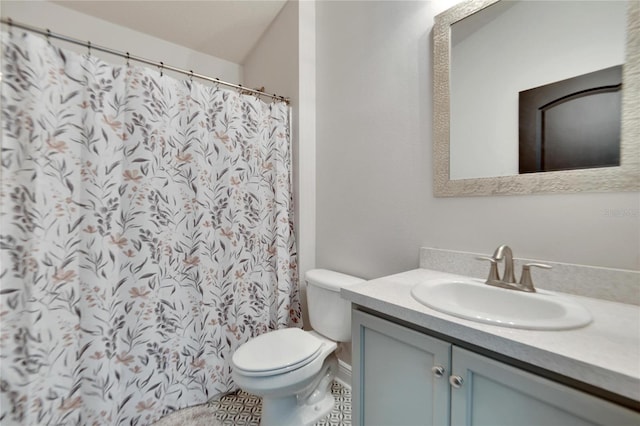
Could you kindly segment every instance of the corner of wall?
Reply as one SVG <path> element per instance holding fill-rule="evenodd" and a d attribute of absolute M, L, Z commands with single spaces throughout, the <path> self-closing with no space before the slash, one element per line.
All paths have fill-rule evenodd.
<path fill-rule="evenodd" d="M 312 269 L 316 266 L 316 31 L 315 0 L 299 2 L 298 19 L 299 42 L 298 49 L 299 94 L 298 107 L 298 149 L 296 174 L 297 174 L 296 210 L 299 257 L 299 271 L 301 275 L 301 287 L 306 295 L 303 277 L 306 271 Z M 305 312 L 305 323 L 308 323 L 308 317 Z"/>

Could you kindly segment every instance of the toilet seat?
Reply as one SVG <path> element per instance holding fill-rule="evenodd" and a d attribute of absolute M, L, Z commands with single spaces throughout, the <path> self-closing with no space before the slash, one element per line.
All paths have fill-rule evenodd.
<path fill-rule="evenodd" d="M 244 370 L 236 366 L 236 369 L 238 373 L 248 377 L 262 377 L 273 376 L 289 372 L 305 366 L 315 360 L 322 352 L 322 347 L 309 357 L 295 364 L 290 365 L 276 369 L 271 370 L 257 371 Z"/>
<path fill-rule="evenodd" d="M 320 355 L 323 345 L 323 341 L 309 333 L 297 328 L 289 328 L 269 332 L 259 336 L 240 346 L 233 356 L 232 361 L 236 370 L 241 374 L 248 376 L 260 377 L 276 375 L 297 369 L 311 362 Z"/>

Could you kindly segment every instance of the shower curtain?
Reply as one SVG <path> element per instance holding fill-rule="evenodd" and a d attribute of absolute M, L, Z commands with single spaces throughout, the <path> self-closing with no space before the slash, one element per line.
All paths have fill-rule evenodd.
<path fill-rule="evenodd" d="M 91 55 L 80 55 L 52 46 L 44 38 L 15 32 L 3 35 L 1 199 L 0 222 L 0 333 L 0 420 L 3 425 L 144 425 L 176 409 L 200 403 L 235 387 L 230 375 L 230 356 L 237 347 L 251 337 L 275 328 L 301 325 L 291 199 L 288 107 L 282 103 L 267 104 L 251 96 L 189 81 L 180 81 L 147 68 L 111 65 Z"/>

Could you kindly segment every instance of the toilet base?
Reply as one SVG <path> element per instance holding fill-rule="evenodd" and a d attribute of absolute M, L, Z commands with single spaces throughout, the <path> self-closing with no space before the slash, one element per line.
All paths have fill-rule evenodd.
<path fill-rule="evenodd" d="M 325 362 L 322 369 L 312 386 L 308 387 L 306 392 L 286 397 L 272 398 L 263 395 L 260 426 L 311 426 L 330 413 L 334 406 L 335 400 L 331 392 L 331 385 L 337 371 L 338 365 L 336 356 L 333 352 Z"/>
<path fill-rule="evenodd" d="M 272 399 L 267 401 L 263 400 L 263 409 L 260 424 L 262 426 L 309 426 L 313 425 L 331 412 L 334 406 L 335 400 L 330 392 L 324 396 L 322 400 L 310 406 L 306 406 L 302 407 L 298 406 L 295 396 L 291 397 Z"/>

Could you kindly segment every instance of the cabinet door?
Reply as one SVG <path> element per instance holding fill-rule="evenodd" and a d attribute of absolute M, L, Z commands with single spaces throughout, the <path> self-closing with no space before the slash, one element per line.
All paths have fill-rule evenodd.
<path fill-rule="evenodd" d="M 353 360 L 353 425 L 380 426 L 411 425 L 447 425 L 449 420 L 449 392 L 448 378 L 450 370 L 450 344 L 407 328 L 359 311 L 354 310 L 352 318 Z M 432 367 L 442 367 L 444 373 L 440 377 L 432 371 Z"/>
<path fill-rule="evenodd" d="M 458 388 L 451 389 L 451 425 L 485 425 L 489 426 L 548 425 L 558 426 L 571 425 L 640 425 L 640 414 L 580 391 L 457 347 L 452 348 L 452 374 L 462 378 L 464 383 Z"/>

